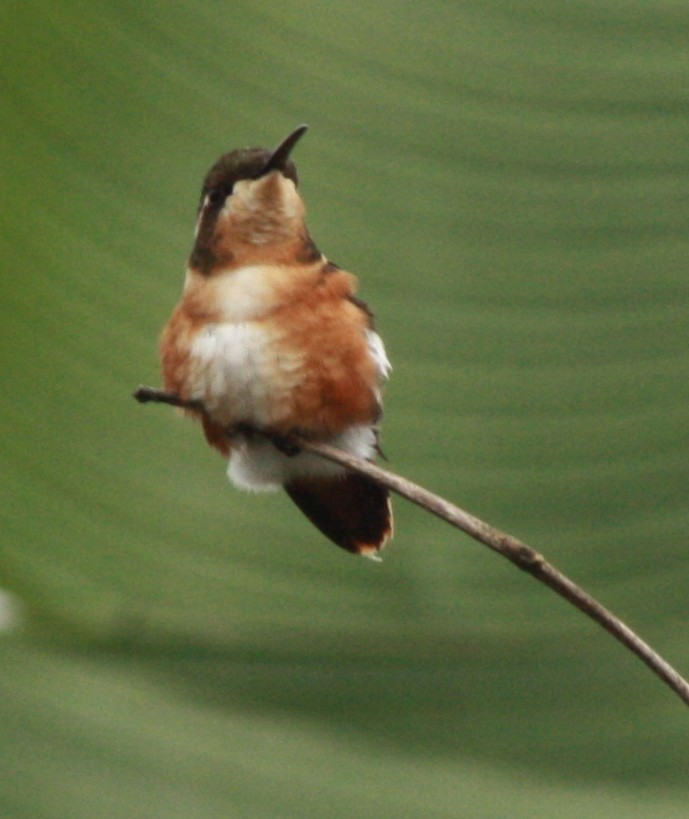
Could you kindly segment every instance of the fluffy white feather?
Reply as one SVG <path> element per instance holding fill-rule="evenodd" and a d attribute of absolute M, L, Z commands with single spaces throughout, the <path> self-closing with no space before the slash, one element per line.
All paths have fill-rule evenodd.
<path fill-rule="evenodd" d="M 369 329 L 365 331 L 369 350 L 376 364 L 381 379 L 386 379 L 393 368 L 387 356 L 383 342 L 381 338 L 375 331 Z"/>
<path fill-rule="evenodd" d="M 302 358 L 298 352 L 275 356 L 276 339 L 270 329 L 252 322 L 208 324 L 194 341 L 191 353 L 196 362 L 193 368 L 192 398 L 202 400 L 211 414 L 221 422 L 230 423 L 239 418 L 259 426 L 269 426 L 280 421 L 282 409 L 288 405 L 290 394 L 298 381 Z"/>
<path fill-rule="evenodd" d="M 243 439 L 233 446 L 227 473 L 230 480 L 236 487 L 257 491 L 275 490 L 289 480 L 300 477 L 312 477 L 317 476 L 332 477 L 343 473 L 344 468 L 309 453 L 301 453 L 291 457 L 279 451 L 264 438 L 258 436 L 249 440 Z M 364 459 L 373 459 L 376 449 L 376 434 L 374 428 L 367 426 L 352 426 L 330 439 L 329 443 Z"/>

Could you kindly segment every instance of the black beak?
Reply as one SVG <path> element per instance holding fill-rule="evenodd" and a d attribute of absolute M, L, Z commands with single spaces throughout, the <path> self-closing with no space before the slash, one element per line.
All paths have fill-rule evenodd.
<path fill-rule="evenodd" d="M 289 156 L 293 148 L 308 128 L 307 124 L 302 124 L 286 137 L 272 153 L 269 158 L 263 170 L 262 175 L 266 174 L 273 170 L 283 170 L 289 158 Z"/>

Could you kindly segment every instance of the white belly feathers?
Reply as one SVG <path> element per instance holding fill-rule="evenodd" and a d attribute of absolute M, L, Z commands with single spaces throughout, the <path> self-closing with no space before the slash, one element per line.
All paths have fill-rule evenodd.
<path fill-rule="evenodd" d="M 278 328 L 258 321 L 279 303 L 279 283 L 286 273 L 276 266 L 250 265 L 235 270 L 217 273 L 203 286 L 212 292 L 212 302 L 220 307 L 219 321 L 205 326 L 192 343 L 191 356 L 194 361 L 194 381 L 191 387 L 192 396 L 203 401 L 210 413 L 220 422 L 228 424 L 242 421 L 260 426 L 278 422 L 285 415 L 287 398 L 297 382 L 304 358 L 297 352 L 287 352 L 281 342 Z"/>
<path fill-rule="evenodd" d="M 289 411 L 290 394 L 298 383 L 303 360 L 299 353 L 280 350 L 275 331 L 255 322 L 210 324 L 194 340 L 191 353 L 196 362 L 193 370 L 195 377 L 192 389 L 192 397 L 201 399 L 211 414 L 223 423 L 245 422 L 263 426 L 279 423 Z"/>

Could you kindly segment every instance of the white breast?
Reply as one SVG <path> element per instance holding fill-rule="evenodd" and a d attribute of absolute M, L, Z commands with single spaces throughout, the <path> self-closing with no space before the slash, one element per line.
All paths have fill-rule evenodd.
<path fill-rule="evenodd" d="M 290 394 L 298 382 L 302 358 L 298 353 L 278 353 L 279 339 L 267 326 L 253 322 L 226 323 L 206 325 L 193 342 L 191 353 L 194 363 L 193 368 L 192 397 L 203 401 L 210 413 L 223 423 L 230 424 L 242 421 L 262 426 L 278 423 L 289 411 Z"/>
<path fill-rule="evenodd" d="M 280 267 L 265 265 L 248 265 L 237 269 L 217 273 L 209 280 L 202 281 L 206 297 L 219 313 L 219 320 L 206 325 L 193 341 L 191 350 L 192 398 L 201 399 L 212 415 L 222 423 L 230 424 L 242 421 L 262 426 L 277 422 L 286 411 L 286 403 L 295 384 L 303 357 L 296 353 L 286 353 L 276 327 L 259 321 L 279 304 L 281 284 L 286 274 Z M 194 273 L 190 271 L 187 277 L 188 287 L 194 286 Z"/>

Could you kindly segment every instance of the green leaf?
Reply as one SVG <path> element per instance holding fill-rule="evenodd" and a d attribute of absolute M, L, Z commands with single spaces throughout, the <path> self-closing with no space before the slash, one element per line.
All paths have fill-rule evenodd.
<path fill-rule="evenodd" d="M 685 816 L 688 793 L 682 705 L 638 661 L 545 589 L 438 521 L 397 501 L 397 534 L 381 567 L 351 558 L 328 544 L 283 496 L 246 496 L 228 486 L 222 461 L 206 448 L 198 429 L 164 408 L 136 406 L 130 394 L 140 382 L 158 384 L 157 336 L 180 293 L 202 175 L 220 152 L 246 144 L 274 145 L 301 121 L 311 128 L 295 151 L 312 234 L 329 257 L 358 274 L 395 367 L 386 396 L 384 447 L 394 469 L 531 543 L 641 633 L 679 669 L 689 670 L 686 532 L 689 525 L 688 218 L 686 7 L 674 2 L 371 3 L 179 2 L 50 3 L 38 1 L 2 6 L 2 279 L 0 539 L 0 604 L 0 813 L 4 817 L 474 817 Z"/>

